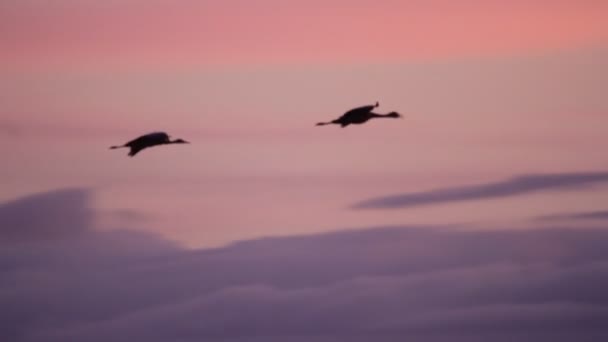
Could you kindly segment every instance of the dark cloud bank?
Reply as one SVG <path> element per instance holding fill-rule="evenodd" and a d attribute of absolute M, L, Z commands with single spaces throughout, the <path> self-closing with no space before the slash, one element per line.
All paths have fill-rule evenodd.
<path fill-rule="evenodd" d="M 604 341 L 608 333 L 608 230 L 593 228 L 562 228 L 520 231 L 458 231 L 445 228 L 417 227 L 382 228 L 283 238 L 271 238 L 240 242 L 224 248 L 205 250 L 186 250 L 153 235 L 125 230 L 98 232 L 91 229 L 91 210 L 86 207 L 88 192 L 81 190 L 66 190 L 26 198 L 0 206 L 0 341 L 32 341 L 104 341 L 188 342 L 193 341 L 311 341 L 315 342 L 356 341 Z"/>
<path fill-rule="evenodd" d="M 516 177 L 502 181 L 475 185 L 437 189 L 423 192 L 399 194 L 370 199 L 354 204 L 353 209 L 378 209 L 401 208 L 465 201 L 509 197 L 541 192 L 561 190 L 580 190 L 598 184 L 608 182 L 608 172 L 582 172 L 578 173 L 536 174 Z"/>

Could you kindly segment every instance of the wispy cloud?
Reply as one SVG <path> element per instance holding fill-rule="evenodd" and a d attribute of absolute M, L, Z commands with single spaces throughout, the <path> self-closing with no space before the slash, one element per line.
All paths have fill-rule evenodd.
<path fill-rule="evenodd" d="M 538 216 L 538 220 L 543 221 L 549 221 L 572 220 L 608 220 L 608 210 L 600 210 L 596 211 L 581 212 L 571 213 L 566 213 L 547 215 L 539 217 Z"/>
<path fill-rule="evenodd" d="M 151 220 L 152 215 L 147 213 L 143 213 L 143 212 L 131 209 L 115 209 L 117 210 L 112 210 L 104 213 L 107 217 L 121 221 L 126 222 L 143 222 Z"/>
<path fill-rule="evenodd" d="M 355 209 L 378 209 L 401 208 L 465 201 L 510 197 L 548 191 L 563 190 L 580 190 L 596 184 L 608 182 L 608 172 L 581 172 L 575 173 L 534 174 L 515 177 L 502 181 L 482 184 L 438 189 L 413 193 L 408 193 L 386 196 L 365 200 L 352 206 Z"/>
<path fill-rule="evenodd" d="M 0 335 L 13 342 L 62 341 L 237 341 L 241 342 L 276 341 L 373 341 L 388 342 L 410 340 L 425 342 L 452 341 L 599 341 L 608 335 L 608 298 L 604 290 L 608 285 L 608 230 L 599 228 L 518 230 L 458 231 L 428 227 L 381 228 L 301 236 L 244 241 L 227 247 L 209 250 L 189 250 L 170 245 L 160 237 L 140 232 L 94 231 L 88 222 L 87 191 L 71 191 L 30 197 L 19 201 L 19 206 L 29 211 L 13 211 L 0 206 L 0 222 L 14 224 L 33 212 L 39 213 L 40 219 L 23 221 L 21 228 L 47 236 L 45 222 L 61 216 L 67 230 L 78 235 L 60 234 L 51 239 L 0 240 L 0 323 Z"/>

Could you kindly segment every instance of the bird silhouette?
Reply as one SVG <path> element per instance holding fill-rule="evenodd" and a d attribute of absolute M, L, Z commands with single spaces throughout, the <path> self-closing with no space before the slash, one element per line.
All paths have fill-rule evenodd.
<path fill-rule="evenodd" d="M 337 119 L 327 122 L 320 122 L 315 125 L 320 126 L 331 124 L 338 124 L 342 127 L 346 127 L 350 124 L 362 124 L 373 118 L 401 118 L 400 114 L 396 112 L 391 112 L 387 114 L 378 114 L 371 111 L 380 105 L 377 101 L 374 105 L 363 106 L 352 109 L 343 114 L 342 116 Z"/>
<path fill-rule="evenodd" d="M 139 137 L 124 144 L 119 146 L 111 146 L 110 149 L 125 148 L 131 148 L 128 156 L 132 157 L 144 149 L 155 146 L 159 145 L 174 144 L 183 144 L 190 143 L 182 139 L 171 140 L 168 134 L 164 132 L 154 132 Z"/>

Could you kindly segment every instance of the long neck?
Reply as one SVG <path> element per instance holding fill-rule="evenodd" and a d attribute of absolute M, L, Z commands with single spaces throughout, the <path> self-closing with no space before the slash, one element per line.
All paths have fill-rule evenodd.
<path fill-rule="evenodd" d="M 383 114 L 373 113 L 374 112 L 370 113 L 370 116 L 374 118 L 389 118 L 394 117 L 390 114 Z"/>
<path fill-rule="evenodd" d="M 315 125 L 317 126 L 321 126 L 333 124 L 340 124 L 339 120 L 335 119 L 337 120 L 333 120 L 328 122 L 320 122 Z"/>

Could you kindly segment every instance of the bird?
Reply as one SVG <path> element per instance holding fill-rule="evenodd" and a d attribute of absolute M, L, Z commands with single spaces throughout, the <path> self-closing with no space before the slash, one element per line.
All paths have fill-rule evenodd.
<path fill-rule="evenodd" d="M 400 118 L 402 117 L 399 113 L 395 112 L 391 112 L 387 114 L 378 114 L 371 111 L 380 105 L 377 101 L 374 105 L 371 105 L 359 107 L 349 110 L 340 117 L 332 121 L 326 122 L 320 122 L 315 125 L 320 126 L 332 124 L 338 124 L 342 126 L 340 127 L 345 127 L 351 124 L 362 124 L 373 118 Z"/>
<path fill-rule="evenodd" d="M 190 142 L 181 139 L 171 140 L 168 134 L 164 132 L 151 132 L 153 133 L 146 134 L 128 142 L 123 145 L 111 146 L 110 149 L 125 148 L 130 148 L 130 153 L 129 151 L 128 156 L 132 157 L 144 149 L 155 146 L 159 145 L 174 144 L 186 144 Z"/>

